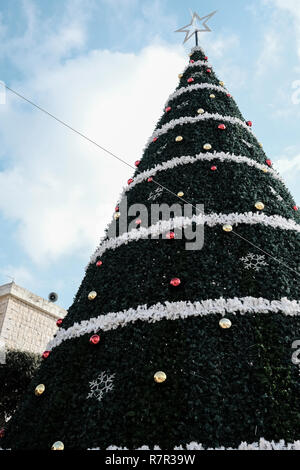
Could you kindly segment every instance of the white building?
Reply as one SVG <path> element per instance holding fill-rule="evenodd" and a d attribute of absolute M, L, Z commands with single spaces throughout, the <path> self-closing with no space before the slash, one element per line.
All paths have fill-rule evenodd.
<path fill-rule="evenodd" d="M 14 349 L 38 353 L 42 353 L 45 349 L 47 344 L 57 330 L 56 322 L 60 318 L 64 318 L 67 312 L 62 308 L 36 295 L 12 282 L 11 283 L 0 286 L 0 347 L 7 349 Z"/>

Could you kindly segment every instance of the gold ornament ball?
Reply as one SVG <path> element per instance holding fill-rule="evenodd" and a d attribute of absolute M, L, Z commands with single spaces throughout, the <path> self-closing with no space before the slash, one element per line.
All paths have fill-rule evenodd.
<path fill-rule="evenodd" d="M 224 225 L 223 226 L 223 230 L 226 232 L 231 232 L 232 230 L 232 226 L 228 224 Z"/>
<path fill-rule="evenodd" d="M 189 57 L 191 57 L 193 54 L 194 53 L 189 53 Z"/>
<path fill-rule="evenodd" d="M 154 378 L 155 382 L 159 383 L 163 383 L 166 379 L 167 378 L 166 374 L 162 371 L 159 371 L 154 374 Z"/>
<path fill-rule="evenodd" d="M 178 77 L 180 80 L 183 76 L 183 74 L 181 72 L 179 75 L 178 73 Z"/>
<path fill-rule="evenodd" d="M 261 170 L 265 173 L 268 173 L 268 169 L 267 168 L 263 168 L 263 170 Z"/>
<path fill-rule="evenodd" d="M 214 94 L 210 94 L 210 98 L 214 99 L 215 97 L 215 95 Z"/>
<path fill-rule="evenodd" d="M 175 140 L 177 142 L 181 142 L 183 139 L 183 137 L 181 136 L 177 136 Z"/>
<path fill-rule="evenodd" d="M 202 147 L 206 150 L 208 150 L 212 149 L 212 148 L 211 144 L 207 143 Z"/>
<path fill-rule="evenodd" d="M 203 108 L 199 108 L 197 111 L 198 114 L 203 114 L 205 112 Z"/>
<path fill-rule="evenodd" d="M 97 296 L 97 292 L 95 291 L 91 291 L 88 295 L 88 299 L 90 300 L 94 300 Z"/>
<path fill-rule="evenodd" d="M 114 215 L 114 219 L 116 220 L 119 219 L 120 215 L 120 212 L 116 212 Z"/>
<path fill-rule="evenodd" d="M 45 390 L 45 386 L 44 384 L 40 384 L 36 386 L 35 391 L 36 392 L 34 392 L 36 396 L 39 396 L 43 394 Z"/>
<path fill-rule="evenodd" d="M 259 145 L 262 149 L 263 145 L 262 142 L 261 144 L 260 142 Z"/>
<path fill-rule="evenodd" d="M 219 82 L 220 86 L 224 86 L 224 82 L 222 81 Z"/>
<path fill-rule="evenodd" d="M 181 191 L 177 193 L 178 198 L 179 197 L 183 197 L 184 196 L 184 192 Z"/>
<path fill-rule="evenodd" d="M 61 451 L 64 450 L 64 446 L 63 442 L 59 441 L 57 441 L 52 445 L 51 450 L 57 450 Z"/>
<path fill-rule="evenodd" d="M 229 328 L 230 328 L 232 324 L 230 320 L 231 319 L 223 318 L 219 321 L 219 326 L 224 329 Z"/>
<path fill-rule="evenodd" d="M 265 206 L 264 206 L 263 202 L 256 202 L 255 204 L 255 208 L 259 210 L 263 210 Z"/>

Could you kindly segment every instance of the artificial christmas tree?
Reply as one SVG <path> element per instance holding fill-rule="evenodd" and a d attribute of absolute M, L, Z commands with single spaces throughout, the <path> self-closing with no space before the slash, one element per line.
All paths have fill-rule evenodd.
<path fill-rule="evenodd" d="M 143 157 L 136 161 L 136 170 L 119 200 L 112 222 L 119 230 L 115 237 L 106 235 L 93 255 L 75 299 L 56 336 L 47 348 L 48 353 L 2 440 L 5 448 L 20 449 L 76 449 L 120 447 L 132 449 L 158 446 L 162 449 L 231 447 L 254 448 L 263 437 L 265 446 L 280 448 L 300 448 L 299 367 L 292 362 L 292 344 L 300 335 L 299 275 L 299 216 L 293 199 L 253 133 L 251 121 L 245 121 L 231 95 L 217 78 L 202 49 L 196 46 L 191 52 L 189 64 L 181 75 L 179 85 L 166 104 L 163 114 L 146 146 Z M 125 198 L 129 207 L 136 203 L 143 204 L 149 211 L 152 204 L 204 204 L 204 213 L 195 211 L 188 217 L 174 215 L 169 226 L 164 219 L 146 227 L 148 220 L 130 218 L 131 225 L 124 234 L 120 228 Z M 201 250 L 188 247 L 185 233 L 180 239 L 180 227 L 195 228 L 204 224 L 204 245 Z"/>

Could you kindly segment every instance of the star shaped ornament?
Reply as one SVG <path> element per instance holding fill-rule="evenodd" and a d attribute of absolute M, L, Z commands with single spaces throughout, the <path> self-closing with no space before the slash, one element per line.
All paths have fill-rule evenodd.
<path fill-rule="evenodd" d="M 183 44 L 187 41 L 194 35 L 195 35 L 197 41 L 197 33 L 200 32 L 210 32 L 211 30 L 206 23 L 217 11 L 215 11 L 201 18 L 196 12 L 193 13 L 191 23 L 175 31 L 176 32 L 185 32 L 186 34 Z"/>

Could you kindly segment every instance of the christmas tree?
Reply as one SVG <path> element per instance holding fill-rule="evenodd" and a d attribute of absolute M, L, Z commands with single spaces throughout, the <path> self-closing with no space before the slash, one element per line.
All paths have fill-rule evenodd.
<path fill-rule="evenodd" d="M 143 447 L 167 449 L 238 448 L 253 448 L 263 442 L 266 447 L 300 448 L 299 367 L 292 361 L 293 343 L 300 335 L 299 272 L 299 216 L 295 202 L 252 131 L 252 123 L 245 120 L 223 82 L 219 81 L 202 49 L 197 46 L 192 49 L 187 67 L 179 77 L 179 85 L 167 101 L 163 114 L 147 144 L 142 158 L 136 162 L 136 170 L 119 200 L 109 229 L 90 261 L 80 288 L 57 334 L 43 355 L 44 360 L 2 439 L 3 446 L 14 449 L 56 449 L 120 448 L 137 449 Z M 154 222 L 150 210 L 160 204 L 173 208 L 167 217 L 164 213 Z M 125 201 L 128 208 L 139 203 L 140 214 L 127 215 Z M 188 215 L 183 209 L 187 206 L 192 209 Z"/>

